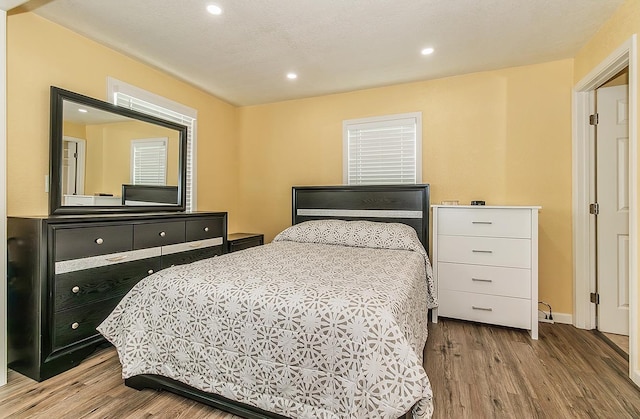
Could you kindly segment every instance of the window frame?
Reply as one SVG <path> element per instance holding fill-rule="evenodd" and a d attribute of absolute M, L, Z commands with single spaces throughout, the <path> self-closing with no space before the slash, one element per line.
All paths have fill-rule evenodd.
<path fill-rule="evenodd" d="M 185 166 L 186 186 L 186 193 L 185 212 L 193 212 L 197 211 L 197 116 L 197 110 L 143 89 L 129 84 L 112 77 L 107 77 L 107 96 L 109 102 L 116 104 L 116 99 L 117 93 L 121 93 L 186 117 L 192 119 L 191 126 L 187 125 L 190 134 L 187 139 L 186 162 Z"/>
<path fill-rule="evenodd" d="M 356 125 L 365 125 L 369 124 L 374 125 L 409 119 L 414 119 L 416 128 L 415 135 L 415 183 L 402 183 L 405 184 L 422 184 L 422 112 L 412 112 L 408 113 L 394 114 L 354 119 L 343 120 L 343 185 L 358 185 L 362 183 L 349 183 L 349 128 Z M 390 183 L 379 183 L 382 184 L 392 184 Z"/>

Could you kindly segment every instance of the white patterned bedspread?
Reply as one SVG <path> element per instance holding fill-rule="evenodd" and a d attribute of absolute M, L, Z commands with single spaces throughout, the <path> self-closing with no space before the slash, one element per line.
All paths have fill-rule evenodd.
<path fill-rule="evenodd" d="M 436 305 L 428 259 L 413 230 L 403 225 L 369 226 L 378 223 L 352 222 L 342 225 L 324 221 L 299 224 L 284 231 L 271 244 L 160 271 L 146 278 L 133 288 L 98 329 L 116 347 L 123 366 L 123 378 L 144 374 L 157 374 L 177 380 L 196 388 L 294 418 L 398 418 L 414 406 L 414 418 L 429 418 L 433 410 L 430 384 L 422 364 L 422 355 L 427 336 L 427 307 Z M 416 240 L 395 237 L 411 233 Z"/>

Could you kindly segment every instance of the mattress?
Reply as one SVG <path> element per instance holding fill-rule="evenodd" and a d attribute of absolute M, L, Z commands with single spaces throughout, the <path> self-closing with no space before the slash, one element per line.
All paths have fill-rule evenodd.
<path fill-rule="evenodd" d="M 122 366 L 123 379 L 142 374 L 155 374 L 174 379 L 198 389 L 289 417 L 302 418 L 396 418 L 413 408 L 415 418 L 429 418 L 433 411 L 431 386 L 423 366 L 423 351 L 427 336 L 427 310 L 436 305 L 429 260 L 413 229 L 402 224 L 332 221 L 312 221 L 293 226 L 283 232 L 270 244 L 163 270 L 144 279 L 131 290 L 98 329 L 117 349 Z"/>

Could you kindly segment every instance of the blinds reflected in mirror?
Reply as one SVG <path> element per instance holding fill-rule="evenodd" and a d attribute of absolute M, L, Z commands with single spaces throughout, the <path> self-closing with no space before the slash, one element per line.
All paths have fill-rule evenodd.
<path fill-rule="evenodd" d="M 165 186 L 167 174 L 167 150 L 168 138 L 155 138 L 153 139 L 141 139 L 131 140 L 131 183 L 135 185 L 152 185 Z"/>

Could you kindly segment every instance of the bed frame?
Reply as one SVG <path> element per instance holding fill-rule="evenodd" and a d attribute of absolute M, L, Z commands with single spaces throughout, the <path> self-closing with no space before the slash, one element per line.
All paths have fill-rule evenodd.
<path fill-rule="evenodd" d="M 430 192 L 428 183 L 416 185 L 377 185 L 355 186 L 318 186 L 292 187 L 292 223 L 297 224 L 305 221 L 323 219 L 360 220 L 403 223 L 409 225 L 415 229 L 422 244 L 428 252 L 429 236 L 429 206 Z"/>
<path fill-rule="evenodd" d="M 408 224 L 415 229 L 421 242 L 428 252 L 429 232 L 429 184 L 415 185 L 336 186 L 292 187 L 292 223 L 296 224 L 307 220 L 324 219 L 363 220 L 386 222 L 398 222 Z M 163 390 L 194 400 L 248 419 L 281 419 L 286 417 L 226 398 L 220 395 L 204 392 L 172 379 L 156 375 L 143 374 L 125 379 L 125 385 L 138 390 L 148 389 Z"/>

